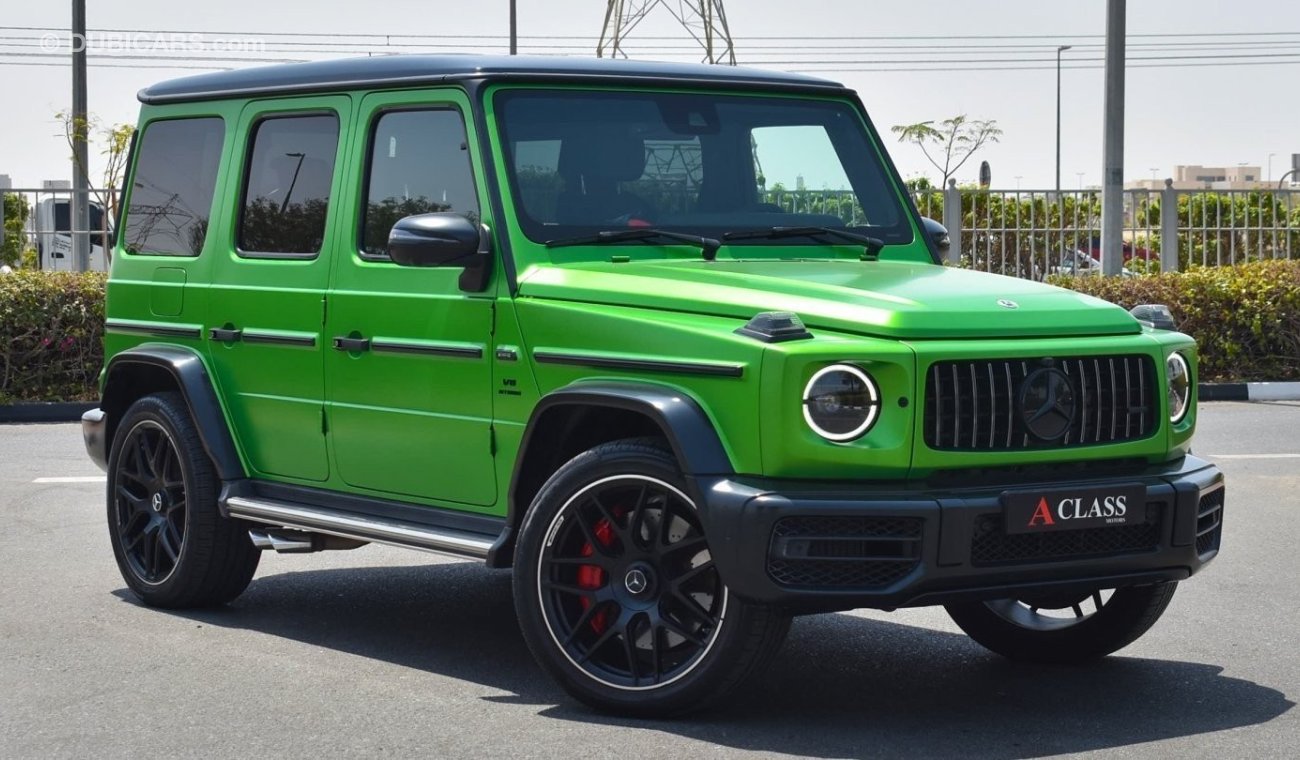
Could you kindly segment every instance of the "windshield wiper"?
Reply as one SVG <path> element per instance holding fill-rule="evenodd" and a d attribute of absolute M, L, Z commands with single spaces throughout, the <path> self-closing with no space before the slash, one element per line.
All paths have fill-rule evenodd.
<path fill-rule="evenodd" d="M 762 239 L 779 239 L 789 237 L 833 237 L 844 241 L 861 244 L 866 247 L 866 255 L 876 257 L 886 244 L 880 239 L 832 227 L 812 226 L 775 226 L 767 228 L 728 232 L 723 235 L 723 241 Z"/>
<path fill-rule="evenodd" d="M 721 244 L 717 239 L 650 228 L 633 228 L 624 230 L 600 231 L 593 235 L 566 239 L 549 240 L 545 242 L 546 247 L 551 248 L 585 245 L 596 245 L 620 242 L 647 240 L 658 238 L 698 246 L 701 250 L 704 260 L 713 261 Z"/>

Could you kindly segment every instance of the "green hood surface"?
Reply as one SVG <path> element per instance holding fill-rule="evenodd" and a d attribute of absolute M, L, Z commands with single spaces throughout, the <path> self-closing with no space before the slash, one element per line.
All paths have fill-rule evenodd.
<path fill-rule="evenodd" d="M 762 311 L 789 311 L 798 314 L 810 328 L 900 339 L 933 339 L 975 337 L 1029 337 L 1137 334 L 1142 327 L 1127 311 L 1100 299 L 1032 281 L 948 267 L 904 262 L 827 260 L 656 260 L 624 263 L 591 262 L 534 267 L 520 281 L 521 296 L 707 314 L 747 319 Z"/>

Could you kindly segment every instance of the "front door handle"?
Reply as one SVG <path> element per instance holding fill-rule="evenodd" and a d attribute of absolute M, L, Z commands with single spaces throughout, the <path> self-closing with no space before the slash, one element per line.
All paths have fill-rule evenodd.
<path fill-rule="evenodd" d="M 355 338 L 343 336 L 335 336 L 333 339 L 333 347 L 337 350 L 351 352 L 367 351 L 370 347 L 370 340 L 367 338 Z"/>
<path fill-rule="evenodd" d="M 235 328 L 222 328 L 212 327 L 209 332 L 210 340 L 220 342 L 232 342 L 241 340 L 243 330 Z"/>

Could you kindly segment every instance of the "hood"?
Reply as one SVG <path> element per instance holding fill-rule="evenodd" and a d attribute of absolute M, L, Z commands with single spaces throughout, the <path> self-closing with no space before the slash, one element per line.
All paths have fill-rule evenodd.
<path fill-rule="evenodd" d="M 909 262 L 829 260 L 657 260 L 625 263 L 589 262 L 533 267 L 520 278 L 520 296 L 659 309 L 734 317 L 745 320 L 764 310 L 796 312 L 810 328 L 902 339 L 1075 336 L 1137 334 L 1142 327 L 1127 311 L 1100 299 L 1037 282 L 955 268 Z"/>

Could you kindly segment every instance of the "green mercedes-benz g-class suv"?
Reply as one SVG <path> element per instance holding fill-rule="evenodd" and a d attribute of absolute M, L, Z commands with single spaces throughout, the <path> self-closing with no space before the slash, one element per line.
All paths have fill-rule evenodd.
<path fill-rule="evenodd" d="M 89 455 L 108 471 L 107 514 L 113 550 L 128 587 L 146 604 L 171 608 L 228 603 L 249 584 L 262 549 L 304 552 L 380 543 L 469 557 L 513 571 L 518 620 L 536 660 L 580 701 L 636 715 L 682 713 L 733 691 L 778 649 L 793 614 L 939 604 L 981 645 L 1011 658 L 1060 662 L 1103 656 L 1134 641 L 1158 619 L 1177 586 L 1218 553 L 1225 492 L 1218 469 L 1188 454 L 1196 416 L 1194 341 L 1100 300 L 1042 284 L 945 266 L 856 94 L 824 79 L 723 67 L 567 59 L 398 56 L 230 71 L 181 79 L 146 88 L 111 268 L 101 406 L 82 422 Z"/>

